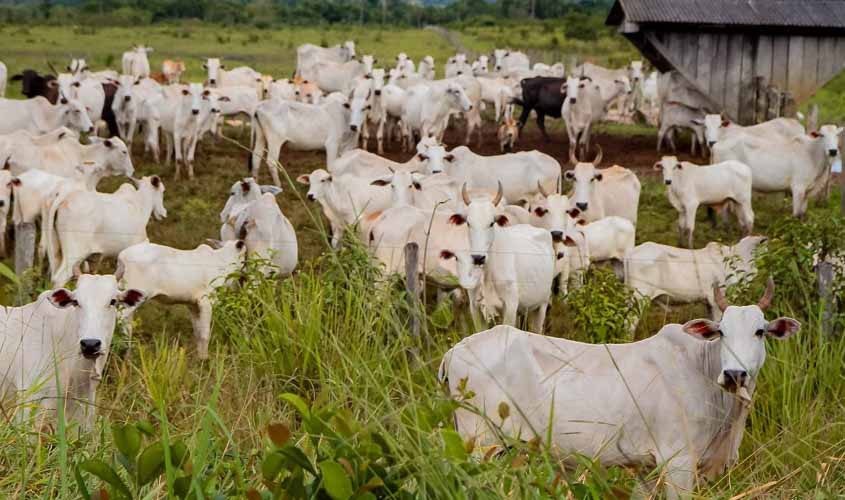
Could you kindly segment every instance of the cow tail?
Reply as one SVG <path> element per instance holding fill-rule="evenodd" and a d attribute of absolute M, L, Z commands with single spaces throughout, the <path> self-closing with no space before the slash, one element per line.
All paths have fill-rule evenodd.
<path fill-rule="evenodd" d="M 43 221 L 42 236 L 46 242 L 46 248 L 48 260 L 51 272 L 56 271 L 58 264 L 55 260 L 60 250 L 58 238 L 55 228 L 57 212 L 60 206 L 74 190 L 72 189 L 65 189 L 59 193 L 53 201 L 47 213 L 46 221 Z"/>

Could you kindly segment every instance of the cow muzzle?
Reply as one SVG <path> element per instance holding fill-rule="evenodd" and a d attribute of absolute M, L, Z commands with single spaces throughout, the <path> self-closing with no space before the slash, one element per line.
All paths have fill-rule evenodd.
<path fill-rule="evenodd" d="M 672 181 L 670 180 L 666 180 L 664 181 L 665 185 L 671 185 L 672 183 Z"/>
<path fill-rule="evenodd" d="M 587 210 L 588 208 L 588 203 L 586 202 L 577 202 L 576 205 L 577 208 L 582 211 L 582 212 Z"/>
<path fill-rule="evenodd" d="M 486 260 L 486 256 L 482 255 L 471 255 L 472 261 L 475 266 L 481 266 L 485 264 Z"/>
<path fill-rule="evenodd" d="M 192 109 L 192 114 L 194 115 L 198 115 L 200 111 L 197 109 Z"/>
<path fill-rule="evenodd" d="M 215 85 L 216 83 L 216 79 L 210 79 L 209 82 L 210 85 Z"/>
<path fill-rule="evenodd" d="M 838 154 L 838 150 L 834 149 L 830 149 L 829 151 L 828 149 L 828 153 L 831 158 L 836 157 Z"/>
<path fill-rule="evenodd" d="M 98 339 L 81 339 L 80 342 L 80 349 L 83 356 L 87 359 L 95 359 L 101 355 L 102 342 Z"/>
<path fill-rule="evenodd" d="M 716 143 L 716 141 L 708 141 L 708 146 L 712 148 Z"/>
<path fill-rule="evenodd" d="M 314 194 L 310 193 L 307 194 L 307 199 L 310 201 L 316 201 L 316 197 Z"/>
<path fill-rule="evenodd" d="M 353 132 L 357 132 L 358 128 L 358 126 L 353 124 L 350 125 L 350 130 Z"/>
<path fill-rule="evenodd" d="M 129 95 L 125 96 L 124 97 L 124 102 L 130 102 L 131 100 L 131 96 L 127 96 Z"/>
<path fill-rule="evenodd" d="M 550 232 L 550 233 L 554 242 L 562 242 L 563 240 L 563 232 L 558 230 L 554 230 Z"/>
<path fill-rule="evenodd" d="M 382 93 L 382 91 L 380 90 L 375 90 L 374 93 L 376 96 L 380 96 Z"/>
<path fill-rule="evenodd" d="M 575 98 L 570 98 L 569 100 L 570 104 L 575 104 L 577 103 L 577 99 Z"/>
<path fill-rule="evenodd" d="M 748 379 L 748 373 L 744 370 L 723 370 L 721 384 L 723 388 L 729 392 L 734 393 L 742 387 L 745 387 Z"/>

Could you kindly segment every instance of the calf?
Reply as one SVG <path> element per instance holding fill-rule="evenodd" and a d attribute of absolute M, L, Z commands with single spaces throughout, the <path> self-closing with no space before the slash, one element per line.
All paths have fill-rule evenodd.
<path fill-rule="evenodd" d="M 421 59 L 418 68 L 418 72 L 419 76 L 425 79 L 430 80 L 435 80 L 435 63 L 433 57 L 428 55 Z"/>
<path fill-rule="evenodd" d="M 81 132 L 94 133 L 94 127 L 83 105 L 78 101 L 61 98 L 58 103 L 54 105 L 41 96 L 25 100 L 16 100 L 0 98 L 0 115 L 3 119 L 0 123 L 0 134 L 8 134 L 22 129 L 39 135 L 64 126 Z"/>
<path fill-rule="evenodd" d="M 561 91 L 561 87 L 567 83 L 565 78 L 533 77 L 520 80 L 521 92 L 511 100 L 522 107 L 522 112 L 518 121 L 520 129 L 524 127 L 531 112 L 535 111 L 537 124 L 546 142 L 550 140 L 545 128 L 545 117 L 560 118 L 565 96 Z"/>
<path fill-rule="evenodd" d="M 455 426 L 463 441 L 485 447 L 520 440 L 550 440 L 544 444 L 558 451 L 572 467 L 585 455 L 607 467 L 616 465 L 636 468 L 649 475 L 656 466 L 668 500 L 691 496 L 697 479 L 711 480 L 737 462 L 752 398 L 766 357 L 766 338 L 786 339 L 801 327 L 794 318 L 765 319 L 764 312 L 771 303 L 775 285 L 771 285 L 756 305 L 730 306 L 720 291 L 716 292 L 724 315 L 719 323 L 703 319 L 663 326 L 655 335 L 637 342 L 620 344 L 591 344 L 531 334 L 509 326 L 499 326 L 464 339 L 446 353 L 437 376 L 461 406 L 455 413 Z M 501 418 L 505 408 L 510 409 L 508 419 Z"/>
<path fill-rule="evenodd" d="M 504 153 L 513 151 L 515 145 L 519 138 L 519 128 L 517 122 L 511 117 L 508 115 L 499 127 L 497 133 L 501 152 Z"/>
<path fill-rule="evenodd" d="M 92 123 L 95 124 L 102 118 L 105 105 L 106 97 L 102 82 L 92 78 L 85 78 L 68 74 L 59 74 L 55 84 L 59 86 L 59 90 L 60 96 L 72 100 L 78 101 L 86 110 Z"/>
<path fill-rule="evenodd" d="M 517 51 L 513 51 L 506 49 L 495 49 L 493 54 L 495 63 L 494 68 L 495 72 L 506 75 L 513 73 L 530 70 L 530 62 L 528 57 L 525 53 Z"/>
<path fill-rule="evenodd" d="M 696 211 L 700 205 L 721 205 L 727 203 L 733 205 L 744 235 L 750 235 L 753 229 L 754 215 L 752 208 L 752 174 L 749 166 L 737 161 L 728 161 L 707 166 L 700 166 L 687 162 L 679 162 L 675 156 L 664 156 L 661 161 L 655 163 L 654 169 L 662 172 L 668 199 L 679 214 L 680 245 L 683 245 L 685 235 L 688 248 L 692 248 Z"/>
<path fill-rule="evenodd" d="M 266 101 L 259 104 L 253 117 L 252 128 L 254 137 L 253 152 L 250 159 L 252 175 L 257 180 L 262 157 L 265 158 L 275 185 L 281 185 L 276 164 L 281 168 L 279 157 L 282 146 L 286 144 L 295 149 L 302 150 L 326 150 L 327 164 L 330 168 L 338 156 L 355 145 L 355 136 L 349 132 L 349 105 L 329 98 L 323 105 L 312 105 L 282 101 Z"/>
<path fill-rule="evenodd" d="M 795 118 L 777 118 L 751 126 L 742 126 L 734 123 L 717 114 L 708 114 L 701 120 L 697 120 L 697 124 L 704 127 L 704 133 L 708 147 L 712 148 L 718 141 L 724 140 L 741 133 L 749 134 L 762 139 L 771 139 L 778 138 L 786 140 L 805 133 L 804 126 Z"/>
<path fill-rule="evenodd" d="M 30 170 L 36 169 L 63 177 L 81 180 L 85 178 L 90 184 L 86 187 L 92 191 L 101 179 L 107 175 L 122 175 L 130 177 L 134 174 L 134 167 L 127 147 L 120 138 L 104 139 L 91 137 L 89 146 L 80 144 L 73 138 L 65 138 L 56 143 L 44 145 L 20 144 L 14 153 L 8 157 L 7 162 L 13 174 L 18 175 Z M 89 175 L 89 170 L 96 171 Z"/>
<path fill-rule="evenodd" d="M 742 132 L 716 143 L 712 149 L 712 163 L 719 163 L 729 160 L 735 160 L 750 166 L 752 175 L 752 189 L 761 192 L 779 192 L 790 191 L 792 195 L 793 215 L 800 218 L 805 214 L 809 197 L 818 192 L 823 192 L 830 177 L 830 165 L 839 155 L 839 137 L 844 129 L 833 125 L 825 125 L 816 132 L 798 135 L 788 140 L 778 137 L 770 138 L 760 138 L 748 133 Z"/>
<path fill-rule="evenodd" d="M 230 189 L 230 194 L 220 214 L 220 217 L 222 225 L 220 230 L 221 240 L 225 241 L 236 239 L 238 232 L 236 228 L 236 221 L 242 210 L 252 202 L 257 200 L 265 193 L 270 193 L 276 195 L 282 192 L 281 188 L 274 186 L 259 186 L 253 178 L 249 177 L 234 183 Z"/>
<path fill-rule="evenodd" d="M 208 358 L 214 289 L 225 284 L 227 276 L 236 271 L 244 261 L 246 246 L 240 239 L 223 243 L 211 242 L 214 246 L 202 245 L 192 250 L 180 250 L 143 241 L 125 248 L 119 254 L 116 274 L 121 277 L 121 283 L 139 290 L 149 299 L 156 298 L 167 304 L 186 304 L 190 308 L 198 357 L 203 360 Z M 122 323 L 128 326 L 135 308 L 128 308 L 122 315 Z M 126 332 L 131 336 L 131 329 Z"/>
<path fill-rule="evenodd" d="M 71 277 L 71 270 L 94 253 L 107 257 L 116 256 L 125 248 L 148 239 L 146 228 L 151 216 L 161 219 L 168 215 L 163 203 L 164 185 L 158 175 L 133 181 L 136 187 L 125 183 L 113 194 L 79 191 L 64 192 L 53 201 L 44 225 L 42 238 L 46 238 L 47 251 L 54 287 L 63 284 Z"/>
<path fill-rule="evenodd" d="M 115 275 L 81 275 L 77 272 L 77 282 L 74 291 L 63 288 L 45 291 L 32 303 L 19 307 L 0 307 L 0 316 L 3 327 L 0 331 L 0 362 L 4 375 L 0 380 L 0 398 L 8 409 L 24 408 L 29 405 L 15 403 L 16 395 L 36 404 L 36 409 L 46 413 L 38 416 L 44 419 L 58 418 L 59 402 L 64 404 L 64 415 L 69 421 L 76 422 L 86 431 L 93 429 L 96 405 L 96 391 L 103 375 L 116 321 L 118 306 L 135 307 L 145 299 L 143 292 L 132 289 L 120 292 Z"/>
<path fill-rule="evenodd" d="M 433 136 L 441 142 L 446 129 L 451 112 L 471 111 L 473 106 L 464 89 L 458 82 L 449 82 L 444 85 L 431 86 L 425 85 L 419 85 L 412 88 L 408 91 L 402 117 L 403 126 L 405 131 L 406 150 L 410 150 L 411 142 L 414 136 L 420 137 Z"/>
<path fill-rule="evenodd" d="M 448 59 L 445 68 L 445 78 L 452 78 L 463 75 L 472 75 L 472 66 L 467 61 L 467 54 L 459 53 Z"/>
<path fill-rule="evenodd" d="M 595 221 L 608 216 L 619 216 L 631 221 L 636 227 L 638 207 L 641 185 L 636 175 L 631 171 L 619 166 L 615 166 L 601 170 L 597 169 L 602 157 L 601 148 L 592 163 L 578 162 L 573 169 L 565 172 L 564 178 L 574 183 L 574 190 L 572 197 L 576 208 L 580 209 L 580 217 L 589 222 Z"/>
<path fill-rule="evenodd" d="M 179 60 L 174 61 L 169 59 L 165 59 L 162 64 L 162 73 L 164 74 L 167 84 L 176 84 L 180 83 L 181 77 L 186 69 L 185 63 L 183 61 Z"/>
<path fill-rule="evenodd" d="M 680 102 L 674 101 L 670 101 L 663 104 L 660 111 L 659 125 L 657 144 L 657 152 L 660 153 L 664 142 L 668 140 L 673 153 L 677 151 L 674 140 L 675 132 L 680 129 L 687 129 L 691 131 L 692 137 L 691 154 L 695 156 L 697 143 L 701 145 L 702 154 L 704 154 L 705 141 L 703 129 L 700 124 L 705 115 L 704 110 L 688 106 Z"/>
<path fill-rule="evenodd" d="M 682 249 L 650 242 L 639 245 L 627 253 L 624 264 L 625 284 L 631 287 L 641 296 L 652 301 L 661 298 L 671 304 L 681 304 L 705 301 L 709 307 L 713 320 L 718 320 L 721 314 L 713 290 L 714 286 L 724 287 L 732 285 L 742 278 L 754 274 L 756 270 L 754 255 L 758 246 L 765 241 L 765 237 L 753 236 L 744 238 L 733 247 L 711 242 L 700 250 Z"/>

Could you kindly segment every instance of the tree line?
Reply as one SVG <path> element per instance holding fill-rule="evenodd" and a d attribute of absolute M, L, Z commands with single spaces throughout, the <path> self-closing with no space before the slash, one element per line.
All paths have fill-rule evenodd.
<path fill-rule="evenodd" d="M 612 0 L 44 0 L 30 1 L 0 0 L 0 24 L 90 24 L 125 26 L 133 26 L 187 19 L 196 19 L 215 23 L 233 25 L 253 25 L 263 29 L 284 25 L 344 24 L 368 24 L 410 26 L 459 23 L 485 25 L 493 25 L 507 20 L 534 19 L 553 19 L 571 16 L 592 17 L 592 24 L 600 24 Z"/>

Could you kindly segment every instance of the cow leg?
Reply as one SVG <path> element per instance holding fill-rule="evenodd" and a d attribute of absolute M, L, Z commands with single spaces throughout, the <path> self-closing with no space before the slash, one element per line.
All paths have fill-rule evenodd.
<path fill-rule="evenodd" d="M 542 304 L 538 309 L 533 312 L 532 325 L 532 332 L 542 335 L 544 327 L 547 308 L 549 304 Z"/>
<path fill-rule="evenodd" d="M 271 171 L 269 176 L 273 178 L 273 184 L 280 187 L 282 186 L 282 182 L 279 178 L 279 170 L 283 168 L 281 160 L 279 157 L 282 152 L 282 146 L 284 145 L 284 141 L 273 139 L 269 139 L 267 142 L 267 156 L 266 160 L 267 164 L 267 170 Z M 258 180 L 257 173 L 258 175 L 257 167 L 253 165 L 253 177 Z"/>
<path fill-rule="evenodd" d="M 673 154 L 677 154 L 677 150 L 674 139 L 675 139 L 675 129 L 676 128 L 673 127 L 669 128 L 665 137 L 667 141 L 668 139 L 670 149 L 672 150 Z"/>
<path fill-rule="evenodd" d="M 34 258 L 36 231 L 36 227 L 34 223 L 23 223 L 15 225 L 15 273 L 20 276 L 23 272 L 32 267 Z M 44 247 L 44 253 L 46 256 L 46 241 L 42 237 L 40 246 Z"/>
<path fill-rule="evenodd" d="M 468 308 L 470 313 L 470 318 L 472 322 L 472 332 L 477 332 L 483 330 L 486 326 L 481 317 L 477 300 L 477 290 L 468 290 L 467 294 L 469 300 L 469 304 Z"/>
<path fill-rule="evenodd" d="M 377 151 L 380 156 L 384 156 L 384 149 L 383 145 L 384 141 L 384 127 L 386 119 L 383 117 L 379 120 L 376 134 L 377 144 Z"/>
<path fill-rule="evenodd" d="M 737 217 L 739 220 L 743 232 L 743 236 L 747 236 L 752 235 L 754 223 L 754 215 L 750 200 L 748 200 L 737 207 Z"/>
<path fill-rule="evenodd" d="M 674 500 L 687 497 L 694 486 L 695 464 L 693 460 L 684 456 L 677 456 L 666 464 L 665 492 L 667 500 Z"/>
<path fill-rule="evenodd" d="M 688 244 L 687 248 L 692 249 L 693 247 L 693 239 L 695 223 L 695 219 L 698 206 L 694 204 L 686 207 L 685 214 L 686 221 L 685 222 L 686 235 Z"/>
<path fill-rule="evenodd" d="M 514 289 L 509 291 L 503 296 L 504 308 L 502 324 L 517 327 L 518 303 L 519 305 L 518 296 L 518 291 Z"/>
<path fill-rule="evenodd" d="M 791 190 L 792 194 L 793 208 L 793 216 L 803 220 L 807 209 L 807 194 L 805 190 L 798 186 L 792 186 Z"/>
<path fill-rule="evenodd" d="M 538 110 L 536 110 L 536 123 L 542 134 L 545 142 L 550 142 L 550 138 L 545 128 L 545 114 Z"/>
<path fill-rule="evenodd" d="M 661 153 L 662 147 L 665 137 L 667 131 L 667 127 L 665 123 L 661 124 L 661 125 L 657 135 L 657 147 L 656 149 L 658 154 Z"/>
<path fill-rule="evenodd" d="M 203 297 L 195 306 L 191 308 L 192 320 L 197 347 L 197 351 L 199 359 L 204 360 L 208 359 L 208 349 L 210 338 L 210 331 L 212 312 L 212 306 L 209 297 Z"/>

